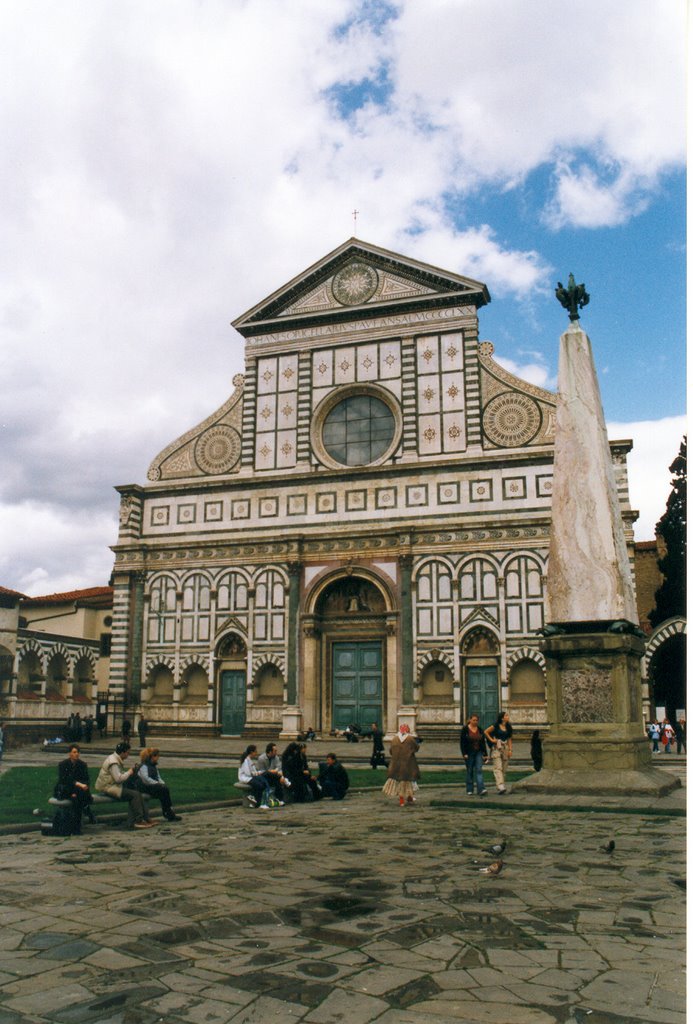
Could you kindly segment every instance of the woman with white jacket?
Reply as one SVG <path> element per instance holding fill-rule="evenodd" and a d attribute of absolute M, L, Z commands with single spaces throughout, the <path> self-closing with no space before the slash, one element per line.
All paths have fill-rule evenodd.
<path fill-rule="evenodd" d="M 257 745 L 249 745 L 241 757 L 241 762 L 238 773 L 238 782 L 248 785 L 251 794 L 249 799 L 262 809 L 269 809 L 270 784 L 266 774 L 261 772 L 255 762 L 258 756 Z"/>

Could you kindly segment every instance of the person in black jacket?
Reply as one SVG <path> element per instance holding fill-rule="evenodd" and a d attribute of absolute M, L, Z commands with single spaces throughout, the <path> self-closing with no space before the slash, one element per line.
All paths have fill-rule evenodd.
<path fill-rule="evenodd" d="M 54 796 L 58 799 L 68 799 L 72 802 L 70 806 L 71 822 L 70 830 L 72 834 L 81 834 L 81 823 L 83 811 L 89 807 L 92 799 L 90 794 L 88 768 L 80 756 L 80 748 L 75 744 L 71 744 L 67 758 L 58 764 L 58 779 L 54 791 Z"/>
<path fill-rule="evenodd" d="M 373 722 L 371 728 L 370 734 L 373 743 L 373 747 L 370 762 L 372 768 L 374 769 L 379 765 L 383 765 L 387 767 L 388 763 L 385 757 L 384 742 L 383 731 L 377 723 Z"/>
<path fill-rule="evenodd" d="M 282 755 L 282 768 L 284 775 L 290 782 L 292 799 L 296 802 L 307 802 L 320 798 L 321 792 L 316 780 L 312 775 L 309 768 L 306 753 L 306 747 L 304 743 L 290 742 Z"/>
<path fill-rule="evenodd" d="M 534 730 L 531 737 L 530 748 L 530 753 L 534 769 L 537 773 L 541 770 L 543 763 L 543 755 L 541 735 L 539 730 Z"/>
<path fill-rule="evenodd" d="M 478 714 L 472 714 L 463 728 L 460 737 L 460 748 L 466 768 L 466 792 L 468 796 L 473 795 L 475 782 L 477 787 L 477 792 L 479 796 L 487 795 L 483 777 L 483 765 L 488 759 L 488 752 L 486 738 L 479 726 L 479 718 Z"/>
<path fill-rule="evenodd" d="M 327 753 L 325 762 L 319 764 L 319 772 L 318 781 L 324 797 L 330 797 L 336 800 L 343 800 L 349 788 L 349 780 L 347 772 L 338 760 L 334 753 Z"/>

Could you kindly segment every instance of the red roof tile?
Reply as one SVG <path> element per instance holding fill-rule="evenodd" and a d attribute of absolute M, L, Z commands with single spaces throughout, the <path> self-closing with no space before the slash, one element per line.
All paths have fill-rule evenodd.
<path fill-rule="evenodd" d="M 96 603 L 100 604 L 112 602 L 113 596 L 113 587 L 96 587 L 35 597 L 23 597 L 23 606 L 35 606 L 49 604 L 72 603 L 87 604 Z"/>

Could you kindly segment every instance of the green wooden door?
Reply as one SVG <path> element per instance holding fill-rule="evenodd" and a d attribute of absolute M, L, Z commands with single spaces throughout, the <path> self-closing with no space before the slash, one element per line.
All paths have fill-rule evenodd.
<path fill-rule="evenodd" d="M 467 670 L 467 718 L 473 714 L 478 714 L 482 728 L 486 728 L 494 722 L 499 710 L 498 677 L 498 670 L 496 666 L 470 666 Z"/>
<path fill-rule="evenodd" d="M 382 726 L 382 644 L 378 641 L 358 642 L 339 642 L 333 644 L 332 654 L 333 710 L 333 728 L 342 730 L 351 724 L 358 724 L 365 731 L 374 722 Z"/>
<path fill-rule="evenodd" d="M 221 678 L 221 713 L 222 735 L 241 735 L 245 724 L 246 682 L 245 672 L 241 670 L 222 671 Z"/>

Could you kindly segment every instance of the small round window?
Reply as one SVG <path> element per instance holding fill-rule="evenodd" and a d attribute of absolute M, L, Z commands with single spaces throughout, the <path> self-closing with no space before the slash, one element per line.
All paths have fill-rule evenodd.
<path fill-rule="evenodd" d="M 327 454 L 337 463 L 348 466 L 367 465 L 376 461 L 386 453 L 394 439 L 396 427 L 394 414 L 384 401 L 371 395 L 356 395 L 344 399 L 334 406 L 324 420 L 322 432 L 322 443 Z"/>

